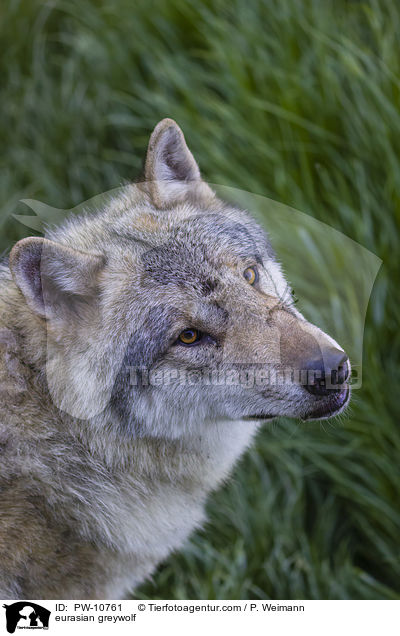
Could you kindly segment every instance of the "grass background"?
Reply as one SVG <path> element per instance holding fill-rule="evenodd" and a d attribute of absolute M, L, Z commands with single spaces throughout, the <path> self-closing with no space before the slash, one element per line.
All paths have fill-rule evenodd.
<path fill-rule="evenodd" d="M 139 175 L 149 131 L 161 117 L 171 116 L 181 124 L 206 179 L 266 195 L 297 208 L 339 229 L 384 260 L 369 305 L 365 329 L 363 388 L 356 394 L 349 419 L 323 426 L 282 421 L 266 427 L 225 487 L 209 500 L 209 526 L 194 536 L 185 551 L 171 557 L 136 595 L 143 598 L 262 598 L 283 599 L 400 598 L 399 413 L 399 339 L 398 322 L 400 162 L 400 5 L 382 0 L 364 2 L 339 0 L 162 1 L 6 0 L 0 5 L 0 138 L 1 142 L 0 211 L 2 251 L 30 231 L 10 217 L 10 213 L 29 213 L 20 198 L 35 198 L 64 209 Z"/>

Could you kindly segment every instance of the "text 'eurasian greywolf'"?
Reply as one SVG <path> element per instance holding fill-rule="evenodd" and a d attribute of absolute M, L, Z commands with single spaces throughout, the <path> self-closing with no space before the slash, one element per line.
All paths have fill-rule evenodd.
<path fill-rule="evenodd" d="M 290 301 L 288 286 L 266 234 L 248 213 L 222 202 L 205 182 L 176 122 L 166 118 L 157 125 L 150 139 L 143 182 L 123 188 L 96 213 L 72 217 L 45 237 L 26 238 L 17 243 L 1 270 L 1 362 L 0 573 L 0 598 L 119 598 L 137 585 L 204 520 L 203 508 L 207 494 L 218 486 L 250 443 L 262 421 L 280 416 L 315 420 L 340 413 L 350 398 L 348 357 L 335 341 L 304 319 Z"/>

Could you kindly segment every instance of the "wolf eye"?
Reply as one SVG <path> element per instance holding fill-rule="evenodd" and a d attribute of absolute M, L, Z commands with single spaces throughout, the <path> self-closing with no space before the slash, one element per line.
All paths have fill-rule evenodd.
<path fill-rule="evenodd" d="M 254 285 L 258 280 L 258 272 L 256 268 L 254 267 L 249 267 L 243 272 L 244 277 L 250 285 Z"/>
<path fill-rule="evenodd" d="M 201 339 L 201 335 L 203 335 L 198 330 L 190 328 L 188 328 L 181 332 L 179 336 L 178 341 L 184 344 L 189 345 L 195 344 L 197 342 Z"/>

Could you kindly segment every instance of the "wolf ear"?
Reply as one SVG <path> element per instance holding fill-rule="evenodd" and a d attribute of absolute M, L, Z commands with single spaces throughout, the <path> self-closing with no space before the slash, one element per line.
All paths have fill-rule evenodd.
<path fill-rule="evenodd" d="M 45 318 L 64 317 L 72 313 L 76 314 L 94 295 L 96 288 L 97 276 L 104 265 L 104 256 L 82 252 L 39 237 L 30 237 L 21 240 L 14 246 L 10 254 L 10 268 L 15 282 L 24 296 L 29 307 L 36 313 Z"/>
<path fill-rule="evenodd" d="M 166 118 L 159 122 L 151 135 L 147 152 L 145 167 L 145 179 L 149 189 L 152 200 L 155 206 L 161 208 L 182 200 L 191 192 L 195 196 L 209 199 L 215 196 L 213 192 L 201 178 L 199 168 L 185 141 L 182 131 L 173 119 Z"/>

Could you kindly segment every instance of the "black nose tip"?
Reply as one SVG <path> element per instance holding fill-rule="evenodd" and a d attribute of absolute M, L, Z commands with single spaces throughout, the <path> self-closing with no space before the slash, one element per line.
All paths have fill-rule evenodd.
<path fill-rule="evenodd" d="M 305 363 L 304 367 L 307 371 L 307 383 L 304 387 L 312 394 L 321 396 L 327 395 L 332 391 L 337 391 L 341 389 L 341 385 L 348 379 L 350 369 L 347 355 L 342 351 L 333 347 L 324 351 L 319 359 L 310 360 Z"/>

